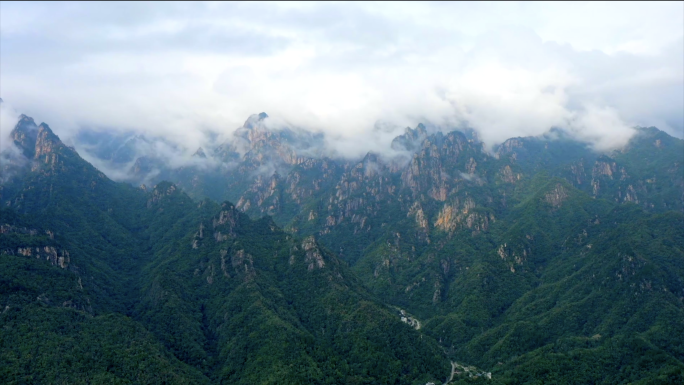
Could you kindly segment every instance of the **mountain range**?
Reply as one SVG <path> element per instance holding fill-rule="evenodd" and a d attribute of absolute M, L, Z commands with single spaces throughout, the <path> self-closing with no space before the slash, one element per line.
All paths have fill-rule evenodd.
<path fill-rule="evenodd" d="M 684 383 L 684 142 L 653 127 L 639 129 L 625 147 L 602 153 L 558 128 L 538 137 L 511 138 L 492 149 L 480 141 L 474 130 L 444 132 L 421 124 L 392 140 L 391 147 L 354 159 L 331 156 L 324 135 L 287 127 L 271 127 L 266 113 L 251 116 L 227 141 L 194 151 L 190 159 L 175 159 L 178 148 L 160 138 L 83 131 L 73 147 L 65 145 L 47 124 L 22 116 L 11 134 L 15 150 L 2 155 L 0 242 L 0 375 L 11 383 L 386 383 L 390 384 L 461 383 Z M 129 183 L 115 182 L 80 156 L 77 147 L 94 163 L 123 174 Z"/>

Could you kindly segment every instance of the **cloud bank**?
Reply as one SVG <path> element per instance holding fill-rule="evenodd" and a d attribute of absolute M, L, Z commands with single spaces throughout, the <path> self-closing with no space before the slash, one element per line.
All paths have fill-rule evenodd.
<path fill-rule="evenodd" d="M 684 3 L 608 3 L 550 4 L 530 3 L 492 4 L 470 3 L 227 3 L 106 4 L 98 3 L 0 3 L 0 96 L 24 113 L 50 123 L 63 139 L 75 135 L 82 127 L 136 132 L 151 136 L 161 136 L 191 152 L 217 136 L 224 139 L 251 114 L 264 111 L 280 123 L 326 133 L 337 155 L 358 156 L 388 144 L 404 127 L 426 122 L 443 128 L 472 127 L 489 146 L 511 137 L 540 134 L 553 127 L 563 127 L 602 151 L 626 143 L 634 125 L 654 125 L 674 135 L 684 137 Z"/>

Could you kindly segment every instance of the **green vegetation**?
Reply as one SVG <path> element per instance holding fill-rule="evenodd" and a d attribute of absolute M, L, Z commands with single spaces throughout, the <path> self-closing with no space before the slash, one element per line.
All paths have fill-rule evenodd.
<path fill-rule="evenodd" d="M 519 138 L 504 144 L 494 158 L 461 133 L 431 135 L 402 172 L 372 154 L 353 167 L 322 159 L 296 165 L 287 176 L 275 175 L 257 186 L 276 186 L 266 195 L 258 187 L 242 194 L 251 185 L 247 179 L 230 180 L 233 194 L 244 206 L 191 198 L 175 185 L 164 181 L 149 189 L 114 183 L 60 142 L 45 124 L 38 127 L 26 118 L 17 130 L 35 130 L 29 151 L 37 167 L 26 167 L 3 185 L 0 215 L 0 375 L 6 383 L 78 383 L 409 384 L 441 383 L 450 376 L 450 361 L 476 366 L 478 375 L 455 374 L 453 384 L 488 383 L 492 384 L 677 383 L 684 381 L 684 246 L 681 161 L 682 142 L 654 129 L 643 129 L 625 150 L 600 156 L 581 145 L 563 138 Z M 478 170 L 466 179 L 447 176 L 468 168 Z M 419 330 L 401 321 L 403 315 L 418 323 Z M 251 219 L 243 211 L 274 215 Z M 262 202 L 258 208 L 244 208 L 245 201 Z M 208 178 L 198 189 L 214 189 Z"/>
<path fill-rule="evenodd" d="M 0 242 L 0 375 L 8 383 L 262 383 L 374 383 L 415 384 L 447 377 L 449 360 L 435 341 L 401 322 L 398 315 L 366 290 L 346 265 L 312 239 L 295 238 L 281 231 L 269 217 L 254 222 L 227 202 L 220 205 L 210 201 L 195 202 L 170 183 L 161 183 L 148 192 L 110 181 L 54 137 L 49 148 L 56 155 L 36 172 L 28 172 L 12 186 L 19 193 L 12 208 L 2 211 Z"/>

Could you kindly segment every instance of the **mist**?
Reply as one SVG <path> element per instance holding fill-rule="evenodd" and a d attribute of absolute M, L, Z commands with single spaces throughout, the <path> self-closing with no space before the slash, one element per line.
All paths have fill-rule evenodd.
<path fill-rule="evenodd" d="M 267 111 L 271 127 L 291 127 L 325 134 L 326 152 L 335 157 L 358 158 L 369 152 L 389 151 L 391 140 L 421 122 L 445 131 L 472 127 L 489 148 L 511 137 L 539 135 L 556 126 L 603 152 L 624 145 L 634 133 L 633 126 L 655 126 L 675 136 L 684 137 L 684 3 L 562 4 L 521 3 L 505 4 L 452 3 L 334 4 L 275 3 L 208 4 L 39 4 L 2 2 L 0 16 L 0 95 L 23 113 L 49 123 L 66 142 L 84 129 L 132 132 L 152 138 L 164 138 L 167 147 L 139 149 L 156 153 L 178 167 L 195 161 L 191 156 L 198 147 L 209 148 L 218 141 L 231 140 L 232 134 L 251 114 Z"/>
<path fill-rule="evenodd" d="M 10 135 L 16 124 L 18 123 L 20 114 L 0 98 L 0 152 L 5 152 L 7 151 L 14 152 L 18 151 Z"/>

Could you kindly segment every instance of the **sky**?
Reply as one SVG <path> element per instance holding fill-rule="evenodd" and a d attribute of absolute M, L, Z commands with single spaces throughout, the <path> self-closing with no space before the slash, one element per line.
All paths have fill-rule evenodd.
<path fill-rule="evenodd" d="M 23 113 L 48 123 L 61 138 L 67 139 L 83 128 L 140 132 L 152 136 L 162 136 L 193 153 L 197 147 L 211 145 L 209 132 L 227 136 L 252 114 L 265 111 L 275 125 L 288 125 L 325 133 L 335 151 L 346 156 L 359 156 L 387 143 L 405 127 L 424 122 L 446 129 L 473 127 L 489 146 L 511 137 L 541 134 L 553 127 L 564 128 L 603 151 L 621 146 L 631 137 L 635 125 L 658 127 L 677 137 L 684 137 L 684 2 L 498 3 L 385 3 L 45 3 L 1 1 L 0 6 L 0 97 L 6 101 L 0 128 L 6 135 L 14 113 Z"/>

